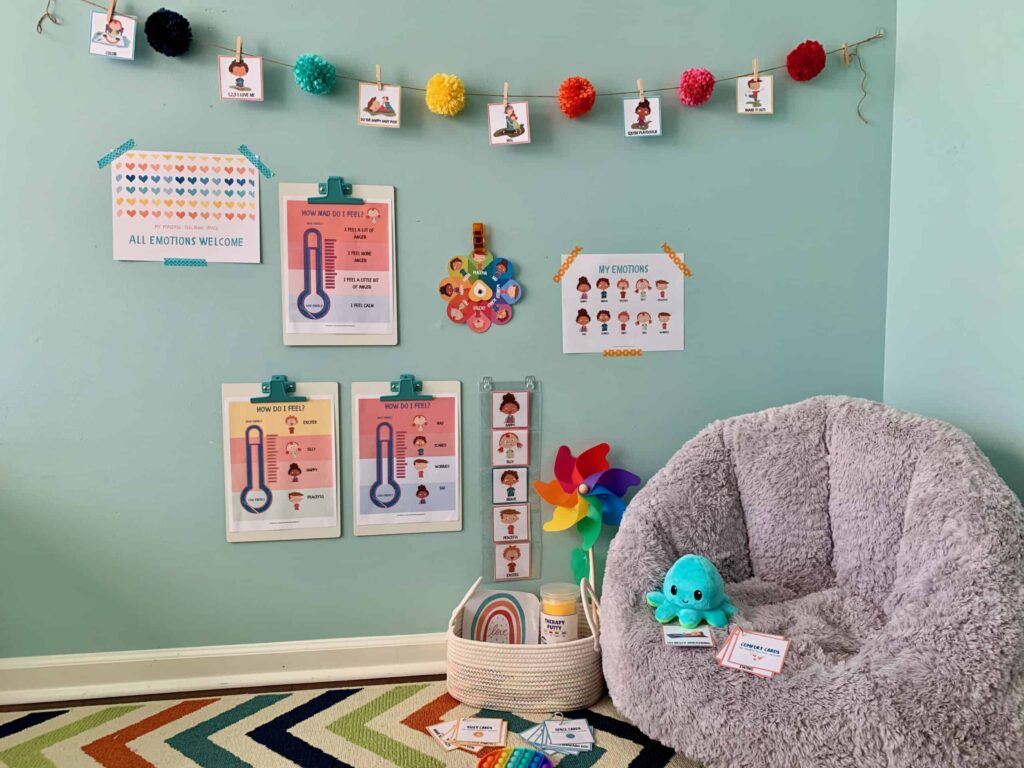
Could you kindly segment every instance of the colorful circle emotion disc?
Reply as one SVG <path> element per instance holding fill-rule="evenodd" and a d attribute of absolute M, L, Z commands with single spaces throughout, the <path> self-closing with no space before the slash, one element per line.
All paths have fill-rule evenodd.
<path fill-rule="evenodd" d="M 495 325 L 506 325 L 512 318 L 513 312 L 512 307 L 503 301 L 496 301 L 492 308 L 492 320 Z"/>
<path fill-rule="evenodd" d="M 455 296 L 448 304 L 446 312 L 450 320 L 456 323 L 464 324 L 470 312 L 470 301 L 466 298 L 462 296 Z"/>

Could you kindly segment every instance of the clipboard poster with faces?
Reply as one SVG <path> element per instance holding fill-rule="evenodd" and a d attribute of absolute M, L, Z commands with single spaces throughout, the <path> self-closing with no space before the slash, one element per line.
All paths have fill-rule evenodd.
<path fill-rule="evenodd" d="M 533 478 L 532 467 L 537 451 L 536 438 L 536 381 L 531 377 L 522 382 L 495 384 L 486 378 L 482 386 L 483 408 L 486 426 L 484 440 L 486 464 L 489 468 L 491 495 L 488 507 L 490 520 L 485 522 L 484 561 L 485 579 L 496 581 L 535 579 L 539 577 L 539 557 L 533 543 L 539 539 L 532 513 L 535 508 L 531 501 L 530 482 Z"/>

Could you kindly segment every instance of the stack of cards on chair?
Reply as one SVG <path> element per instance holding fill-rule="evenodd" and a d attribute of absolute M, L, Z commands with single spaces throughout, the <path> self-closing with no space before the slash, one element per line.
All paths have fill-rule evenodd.
<path fill-rule="evenodd" d="M 791 643 L 785 637 L 744 630 L 734 627 L 716 658 L 720 666 L 743 671 L 756 676 L 770 679 L 781 672 Z"/>
<path fill-rule="evenodd" d="M 529 744 L 551 755 L 575 755 L 592 750 L 595 740 L 594 733 L 587 720 L 583 719 L 571 720 L 547 720 L 520 733 Z"/>
<path fill-rule="evenodd" d="M 663 625 L 663 636 L 665 645 L 685 647 L 715 647 L 715 642 L 710 626 L 704 625 L 694 629 L 685 629 L 676 623 L 669 625 Z"/>
<path fill-rule="evenodd" d="M 440 723 L 426 727 L 427 732 L 448 752 L 461 749 L 472 754 L 477 754 L 487 747 L 500 747 L 505 745 L 508 728 L 507 722 L 497 718 L 462 718 L 458 720 Z"/>

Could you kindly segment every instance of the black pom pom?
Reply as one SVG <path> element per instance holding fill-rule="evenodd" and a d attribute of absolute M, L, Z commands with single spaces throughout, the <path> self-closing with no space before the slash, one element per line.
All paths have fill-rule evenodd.
<path fill-rule="evenodd" d="M 153 13 L 147 18 L 144 29 L 147 40 L 152 48 L 161 54 L 172 57 L 181 55 L 188 51 L 192 36 L 190 25 L 187 19 L 177 12 L 162 8 Z"/>

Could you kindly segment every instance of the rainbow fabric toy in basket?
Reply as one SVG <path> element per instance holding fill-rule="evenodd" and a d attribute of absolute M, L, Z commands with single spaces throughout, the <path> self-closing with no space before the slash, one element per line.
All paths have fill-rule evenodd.
<path fill-rule="evenodd" d="M 599 603 L 589 580 L 585 579 L 580 584 L 581 600 L 577 605 L 579 639 L 551 644 L 505 644 L 472 640 L 463 636 L 463 611 L 483 580 L 479 578 L 452 613 L 447 632 L 447 684 L 449 693 L 457 700 L 474 707 L 511 711 L 553 712 L 583 709 L 596 703 L 605 692 L 599 641 Z"/>

